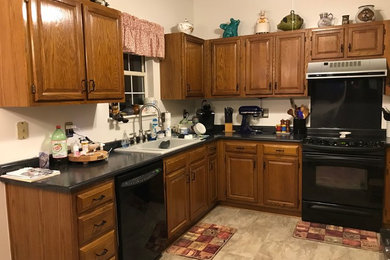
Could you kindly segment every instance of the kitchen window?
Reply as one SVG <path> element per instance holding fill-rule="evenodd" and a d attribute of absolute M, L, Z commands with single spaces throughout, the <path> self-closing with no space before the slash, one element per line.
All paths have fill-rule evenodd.
<path fill-rule="evenodd" d="M 138 104 L 139 105 L 143 105 L 146 93 L 146 81 L 147 73 L 146 75 L 145 57 L 143 56 L 134 55 L 127 53 L 123 53 L 124 65 L 124 70 L 125 92 L 125 102 L 120 103 L 120 110 L 126 110 L 126 108 L 130 108 L 134 105 Z"/>

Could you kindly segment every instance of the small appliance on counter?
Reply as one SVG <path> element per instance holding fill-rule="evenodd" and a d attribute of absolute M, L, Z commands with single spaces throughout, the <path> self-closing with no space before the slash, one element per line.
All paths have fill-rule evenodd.
<path fill-rule="evenodd" d="M 250 124 L 251 117 L 258 117 L 262 115 L 263 109 L 257 106 L 241 106 L 239 109 L 239 114 L 242 115 L 242 121 L 240 129 L 240 133 L 243 134 L 259 134 L 263 133 L 259 130 L 256 130 L 251 127 Z"/>
<path fill-rule="evenodd" d="M 208 104 L 206 100 L 203 100 L 202 103 L 202 108 L 198 109 L 196 113 L 197 118 L 198 118 L 200 123 L 201 123 L 205 126 L 206 130 L 206 134 L 211 134 L 214 128 L 214 123 L 215 113 L 211 108 L 210 104 Z"/>

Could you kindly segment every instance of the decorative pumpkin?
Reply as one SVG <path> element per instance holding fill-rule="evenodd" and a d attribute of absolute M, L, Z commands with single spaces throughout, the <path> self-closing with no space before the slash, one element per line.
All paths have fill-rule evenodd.
<path fill-rule="evenodd" d="M 295 14 L 294 10 L 291 10 L 290 15 L 285 16 L 277 26 L 278 29 L 285 31 L 292 30 L 296 30 L 301 28 L 302 26 L 304 21 L 300 16 Z"/>
<path fill-rule="evenodd" d="M 239 19 L 235 20 L 232 17 L 230 20 L 230 24 L 220 24 L 220 28 L 224 30 L 223 37 L 223 38 L 232 37 L 238 36 L 237 29 L 238 31 L 238 26 L 240 22 L 240 20 Z"/>

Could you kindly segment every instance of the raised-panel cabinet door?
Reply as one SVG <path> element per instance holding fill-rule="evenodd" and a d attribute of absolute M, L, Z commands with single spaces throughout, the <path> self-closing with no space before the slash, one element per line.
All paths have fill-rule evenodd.
<path fill-rule="evenodd" d="M 348 28 L 348 38 L 347 40 L 348 44 L 347 53 L 347 57 L 373 56 L 378 55 L 383 55 L 383 51 L 384 43 L 383 44 L 384 36 L 384 24 L 365 24 L 364 26 L 352 27 Z"/>
<path fill-rule="evenodd" d="M 185 55 L 185 68 L 184 85 L 185 89 L 186 97 L 204 97 L 204 78 L 203 74 L 204 68 L 204 41 L 198 38 L 192 37 L 185 35 L 185 45 L 184 49 Z"/>
<path fill-rule="evenodd" d="M 212 54 L 211 58 L 212 68 L 212 79 L 211 96 L 236 96 L 240 95 L 240 40 L 235 38 L 234 39 L 224 38 L 226 39 L 215 40 L 211 41 L 211 50 Z"/>
<path fill-rule="evenodd" d="M 273 59 L 274 41 L 274 37 L 268 37 L 258 36 L 256 37 L 252 37 L 245 39 L 245 60 L 246 64 L 245 68 L 246 74 L 246 80 L 245 95 L 249 96 L 252 95 L 273 95 L 272 81 Z"/>
<path fill-rule="evenodd" d="M 265 155 L 264 158 L 263 181 L 264 185 L 263 190 L 264 192 L 263 197 L 265 205 L 290 208 L 294 208 L 295 209 L 299 207 L 299 181 L 298 158 L 296 157 L 277 156 Z"/>
<path fill-rule="evenodd" d="M 190 175 L 191 179 L 190 190 L 190 212 L 191 220 L 194 220 L 207 210 L 207 167 L 206 160 L 202 160 L 196 163 L 195 163 L 190 166 Z"/>
<path fill-rule="evenodd" d="M 166 176 L 165 180 L 166 184 L 166 196 L 167 218 L 168 238 L 172 237 L 177 231 L 188 224 L 190 220 L 189 211 L 189 185 L 190 177 L 191 176 L 187 175 L 186 168 L 184 167 L 173 172 Z"/>
<path fill-rule="evenodd" d="M 312 30 L 312 54 L 311 56 L 312 60 L 330 59 L 337 58 L 344 58 L 344 31 L 343 27 L 338 29 L 322 30 Z"/>
<path fill-rule="evenodd" d="M 85 99 L 84 87 L 85 71 L 84 43 L 83 38 L 82 11 L 80 2 L 71 0 L 31 0 L 29 8 L 30 18 L 29 28 L 31 33 L 33 82 L 35 89 L 33 88 L 34 97 L 35 101 L 56 101 L 79 100 Z"/>
<path fill-rule="evenodd" d="M 255 203 L 258 199 L 258 187 L 257 160 L 257 156 L 255 155 L 239 153 L 234 153 L 226 152 L 226 171 L 227 199 L 231 201 L 246 202 Z"/>
<path fill-rule="evenodd" d="M 211 155 L 208 159 L 208 165 L 209 169 L 208 170 L 208 200 L 209 206 L 213 205 L 217 200 L 218 193 L 217 192 L 217 185 L 218 187 L 217 176 L 218 171 L 217 168 L 217 156 L 215 155 Z"/>
<path fill-rule="evenodd" d="M 84 22 L 85 44 L 87 66 L 88 88 L 88 99 L 124 99 L 124 91 L 123 87 L 124 83 L 123 54 L 121 35 L 120 13 L 118 11 L 93 4 L 89 5 L 84 5 Z"/>
<path fill-rule="evenodd" d="M 287 33 L 282 35 L 276 36 L 275 41 L 276 39 L 275 61 L 276 65 L 275 69 L 274 88 L 274 94 L 304 94 L 304 73 L 305 63 L 304 42 L 305 34 L 303 33 Z"/>

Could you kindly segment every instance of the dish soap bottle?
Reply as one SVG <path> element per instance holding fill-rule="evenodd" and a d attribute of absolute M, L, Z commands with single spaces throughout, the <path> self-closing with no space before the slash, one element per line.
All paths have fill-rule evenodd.
<path fill-rule="evenodd" d="M 52 155 L 54 164 L 60 164 L 66 162 L 68 150 L 67 152 L 67 138 L 64 131 L 62 130 L 60 125 L 57 125 L 55 130 L 52 135 L 51 140 Z"/>

